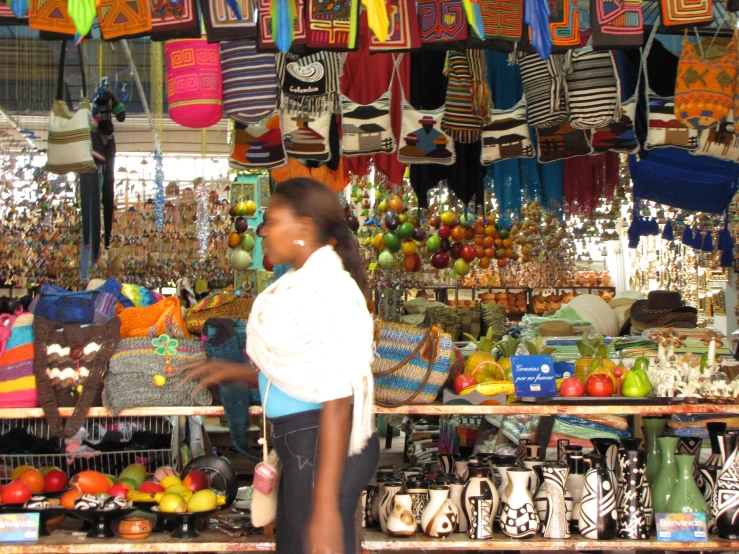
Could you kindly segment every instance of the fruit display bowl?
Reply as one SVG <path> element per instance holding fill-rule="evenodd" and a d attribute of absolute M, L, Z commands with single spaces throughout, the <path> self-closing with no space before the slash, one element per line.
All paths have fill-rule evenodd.
<path fill-rule="evenodd" d="M 64 490 L 55 492 L 47 492 L 41 493 L 42 495 L 52 499 L 59 499 L 66 493 L 73 490 L 72 488 L 65 488 Z"/>
<path fill-rule="evenodd" d="M 196 528 L 198 522 L 209 517 L 219 509 L 210 510 L 202 512 L 183 512 L 177 513 L 161 512 L 158 507 L 152 507 L 151 512 L 170 522 L 175 522 L 175 528 L 171 535 L 172 538 L 180 539 L 185 538 L 196 538 L 200 535 Z"/>
<path fill-rule="evenodd" d="M 192 460 L 183 470 L 180 476 L 183 481 L 189 473 L 196 470 L 201 471 L 207 475 L 209 479 L 209 488 L 221 494 L 226 496 L 226 503 L 219 509 L 225 509 L 231 506 L 235 499 L 239 489 L 238 477 L 236 473 L 229 462 L 222 458 L 217 456 L 207 455 L 209 456 L 201 456 Z"/>
<path fill-rule="evenodd" d="M 66 514 L 67 510 L 66 508 L 59 506 L 55 506 L 43 509 L 33 508 L 26 508 L 20 505 L 2 505 L 0 508 L 0 513 L 11 514 L 28 514 L 39 513 L 39 536 L 48 536 L 51 534 L 47 527 L 48 522 L 52 520 L 60 517 Z"/>
<path fill-rule="evenodd" d="M 87 538 L 110 538 L 115 537 L 115 533 L 111 530 L 111 523 L 115 520 L 120 519 L 134 512 L 136 508 L 125 508 L 116 510 L 87 510 L 77 509 L 69 510 L 69 514 L 79 519 L 89 522 L 92 526 L 87 534 Z"/>

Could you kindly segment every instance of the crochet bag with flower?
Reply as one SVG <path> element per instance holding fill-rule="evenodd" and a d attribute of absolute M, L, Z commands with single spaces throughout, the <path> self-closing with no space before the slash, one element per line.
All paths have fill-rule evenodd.
<path fill-rule="evenodd" d="M 103 395 L 103 404 L 115 416 L 122 410 L 136 407 L 181 406 L 206 406 L 212 403 L 211 393 L 206 388 L 193 397 L 192 395 L 198 383 L 194 381 L 183 383 L 185 368 L 195 363 L 205 361 L 206 357 L 202 342 L 197 339 L 176 339 L 164 334 L 154 338 L 138 338 L 121 340 L 110 360 Z"/>
<path fill-rule="evenodd" d="M 61 324 L 36 316 L 34 320 L 34 370 L 40 403 L 53 435 L 66 438 L 74 436 L 83 424 L 89 408 L 100 403 L 103 380 L 107 364 L 119 339 L 120 322 L 116 317 L 103 324 Z M 59 412 L 59 407 L 75 407 L 72 415 L 63 426 Z"/>
<path fill-rule="evenodd" d="M 38 396 L 33 368 L 34 350 L 33 315 L 29 313 L 24 313 L 17 316 L 0 315 L 0 407 L 7 408 L 30 408 L 39 406 Z"/>

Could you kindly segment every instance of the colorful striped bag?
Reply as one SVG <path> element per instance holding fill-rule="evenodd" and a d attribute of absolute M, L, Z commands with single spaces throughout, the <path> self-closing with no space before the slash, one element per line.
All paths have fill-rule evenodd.
<path fill-rule="evenodd" d="M 375 332 L 377 340 L 375 359 L 372 365 L 374 377 L 376 404 L 383 406 L 397 406 L 409 404 L 426 404 L 435 402 L 448 378 L 450 370 L 451 337 L 436 326 L 424 330 L 411 325 L 383 322 L 376 324 Z"/>
<path fill-rule="evenodd" d="M 17 316 L 0 315 L 0 408 L 33 408 L 39 405 L 36 381 L 33 370 L 34 346 L 33 315 L 29 313 L 24 313 Z"/>
<path fill-rule="evenodd" d="M 204 39 L 194 39 L 192 40 L 175 40 L 165 43 L 165 50 L 168 105 L 170 118 L 180 125 L 191 128 L 206 128 L 214 125 L 220 121 L 223 115 L 222 92 L 222 76 L 218 43 L 210 44 Z"/>
<path fill-rule="evenodd" d="M 226 115 L 238 122 L 245 124 L 261 122 L 275 111 L 278 93 L 278 84 L 275 63 L 275 55 L 258 53 L 255 41 L 245 39 L 225 42 L 220 44 L 220 54 L 223 79 L 223 102 Z"/>
<path fill-rule="evenodd" d="M 103 404 L 115 416 L 125 409 L 153 406 L 206 406 L 212 404 L 212 396 L 209 390 L 203 390 L 193 397 L 192 394 L 198 385 L 197 381 L 183 382 L 186 368 L 195 363 L 202 362 L 206 359 L 203 344 L 200 339 L 175 339 L 165 334 L 154 338 L 138 338 L 121 340 L 110 360 L 106 374 L 103 395 Z"/>

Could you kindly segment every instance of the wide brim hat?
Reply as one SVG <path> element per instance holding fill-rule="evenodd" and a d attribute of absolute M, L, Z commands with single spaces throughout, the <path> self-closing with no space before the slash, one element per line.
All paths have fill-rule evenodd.
<path fill-rule="evenodd" d="M 631 316 L 633 320 L 646 323 L 652 322 L 665 315 L 673 312 L 680 313 L 688 313 L 697 314 L 697 309 L 689 306 L 683 306 L 680 293 L 675 291 L 651 291 L 648 296 L 647 300 L 640 300 L 633 304 L 631 308 Z"/>

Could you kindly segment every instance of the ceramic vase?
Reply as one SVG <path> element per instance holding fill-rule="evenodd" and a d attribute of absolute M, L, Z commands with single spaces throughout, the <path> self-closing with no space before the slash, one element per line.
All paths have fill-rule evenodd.
<path fill-rule="evenodd" d="M 566 539 L 570 537 L 569 525 L 567 517 L 567 509 L 565 488 L 569 469 L 567 465 L 546 463 L 542 466 L 543 482 L 534 498 L 534 502 L 541 525 L 542 536 L 547 539 Z"/>
<path fill-rule="evenodd" d="M 587 472 L 580 507 L 579 530 L 584 538 L 599 540 L 609 540 L 615 538 L 618 532 L 618 515 L 615 492 L 605 460 L 602 456 L 593 455 L 590 457 L 591 463 L 591 469 Z"/>
<path fill-rule="evenodd" d="M 495 516 L 496 523 L 500 523 L 500 517 L 504 506 L 507 501 L 507 494 L 511 487 L 507 472 L 510 469 L 514 467 L 518 468 L 517 464 L 512 466 L 501 466 L 497 467 L 501 480 L 499 488 L 498 486 L 499 498 L 499 507 Z"/>
<path fill-rule="evenodd" d="M 541 445 L 529 442 L 524 445 L 526 453 L 525 455 L 525 459 L 532 460 L 539 460 L 541 451 Z"/>
<path fill-rule="evenodd" d="M 678 443 L 677 454 L 688 454 L 694 456 L 693 477 L 699 489 L 703 490 L 702 477 L 700 471 L 698 462 L 700 458 L 701 449 L 703 440 L 701 438 L 685 437 L 680 437 Z"/>
<path fill-rule="evenodd" d="M 531 477 L 529 486 L 532 497 L 536 492 L 541 484 L 540 482 L 541 480 L 538 473 L 536 468 L 544 464 L 546 462 L 536 459 L 525 459 L 523 463 L 524 468 L 531 470 Z"/>
<path fill-rule="evenodd" d="M 529 439 L 519 439 L 519 445 L 515 453 L 516 457 L 517 457 L 519 466 L 523 468 L 523 461 L 528 457 L 528 453 L 527 446 L 531 444 L 533 441 Z"/>
<path fill-rule="evenodd" d="M 666 420 L 658 418 L 643 418 L 643 428 L 646 439 L 647 463 L 647 480 L 653 490 L 655 481 L 658 474 L 661 461 L 661 453 L 657 437 L 663 434 L 666 426 Z"/>
<path fill-rule="evenodd" d="M 371 506 L 370 513 L 370 518 L 373 523 L 373 526 L 379 526 L 380 522 L 380 505 L 383 499 L 385 491 L 385 484 L 393 481 L 386 475 L 377 475 L 376 479 L 377 485 L 377 489 L 370 505 Z"/>
<path fill-rule="evenodd" d="M 704 466 L 700 468 L 702 477 L 703 489 L 702 493 L 708 507 L 710 514 L 707 515 L 708 525 L 708 532 L 712 534 L 718 533 L 715 523 L 715 511 L 713 503 L 713 499 L 716 482 L 721 468 L 718 466 L 713 465 L 711 466 Z"/>
<path fill-rule="evenodd" d="M 461 482 L 456 482 L 449 485 L 450 489 L 449 497 L 456 507 L 458 511 L 457 532 L 462 533 L 466 533 L 469 528 L 469 524 L 468 515 L 464 509 L 464 497 L 463 497 L 465 485 Z"/>
<path fill-rule="evenodd" d="M 659 469 L 659 473 L 652 489 L 653 503 L 655 513 L 661 513 L 666 512 L 670 496 L 678 481 L 678 471 L 675 459 L 675 454 L 678 441 L 678 437 L 668 437 L 664 436 L 657 439 L 660 446 L 661 458 Z"/>
<path fill-rule="evenodd" d="M 407 491 L 411 498 L 412 506 L 412 510 L 418 529 L 421 530 L 421 516 L 425 508 L 428 501 L 428 484 L 424 481 L 408 481 L 406 484 Z"/>
<path fill-rule="evenodd" d="M 449 487 L 445 486 L 434 485 L 429 488 L 429 501 L 422 515 L 422 527 L 425 534 L 432 538 L 439 538 L 446 537 L 453 533 L 457 526 L 458 513 L 456 508 L 449 498 Z"/>
<path fill-rule="evenodd" d="M 739 540 L 739 455 L 737 451 L 739 440 L 739 435 L 731 432 L 725 432 L 718 435 L 721 456 L 724 462 L 716 483 L 713 496 L 713 507 L 715 518 L 715 524 L 722 539 Z"/>
<path fill-rule="evenodd" d="M 366 489 L 366 502 L 363 508 L 365 515 L 366 527 L 373 527 L 377 525 L 377 520 L 373 519 L 372 508 L 374 500 L 377 495 L 378 491 L 378 487 L 375 485 L 368 485 Z"/>
<path fill-rule="evenodd" d="M 379 519 L 380 527 L 383 533 L 387 533 L 387 520 L 394 506 L 393 500 L 396 494 L 400 492 L 402 485 L 398 482 L 389 482 L 385 484 L 383 496 L 380 503 L 379 512 Z"/>
<path fill-rule="evenodd" d="M 410 495 L 405 493 L 399 493 L 394 496 L 392 509 L 387 519 L 386 525 L 388 534 L 395 537 L 405 537 L 414 535 L 416 532 L 416 525 L 415 518 L 412 511 L 412 500 Z"/>
<path fill-rule="evenodd" d="M 567 449 L 570 443 L 569 439 L 558 439 L 557 442 L 557 463 L 563 465 L 567 464 Z"/>
<path fill-rule="evenodd" d="M 461 479 L 464 483 L 467 479 L 468 475 L 468 466 L 469 462 L 466 460 L 455 460 L 454 471 L 455 475 Z"/>
<path fill-rule="evenodd" d="M 506 503 L 503 507 L 500 520 L 501 531 L 509 537 L 516 539 L 523 539 L 533 537 L 538 531 L 540 524 L 538 515 L 534 506 L 528 483 L 532 474 L 530 470 L 523 468 L 508 468 L 507 473 L 510 484 Z"/>
<path fill-rule="evenodd" d="M 438 463 L 443 474 L 452 474 L 454 473 L 456 457 L 451 454 L 438 454 Z"/>
<path fill-rule="evenodd" d="M 709 509 L 703 496 L 695 481 L 693 474 L 695 456 L 691 454 L 677 454 L 675 457 L 678 470 L 678 482 L 671 494 L 667 507 L 668 513 L 704 513 L 707 521 L 710 517 Z"/>
<path fill-rule="evenodd" d="M 709 435 L 711 447 L 711 454 L 705 465 L 706 466 L 715 466 L 722 467 L 722 460 L 718 436 L 722 433 L 726 431 L 728 425 L 724 422 L 709 422 L 705 424 Z"/>
<path fill-rule="evenodd" d="M 620 439 L 621 449 L 624 450 L 631 451 L 640 450 L 643 439 L 639 438 L 624 438 Z"/>
<path fill-rule="evenodd" d="M 469 539 L 486 540 L 493 538 L 493 503 L 491 498 L 480 496 L 474 496 L 469 499 L 472 506 L 470 513 L 470 523 L 468 533 Z"/>
<path fill-rule="evenodd" d="M 367 486 L 362 492 L 360 497 L 361 517 L 361 524 L 362 528 L 368 527 L 368 517 L 367 519 L 368 511 L 368 498 L 369 494 L 370 486 Z"/>
<path fill-rule="evenodd" d="M 499 468 L 504 467 L 518 467 L 516 456 L 495 455 L 488 460 L 488 465 L 491 469 L 493 481 L 496 487 L 500 491 L 502 480 Z"/>
<path fill-rule="evenodd" d="M 646 478 L 646 452 L 638 450 L 620 450 L 618 454 L 618 460 L 620 472 L 620 479 L 623 487 L 618 508 L 618 534 L 620 538 L 635 540 L 649 540 L 650 526 L 646 509 L 646 504 L 651 502 L 651 496 Z"/>
<path fill-rule="evenodd" d="M 584 486 L 585 478 L 585 468 L 583 455 L 580 453 L 570 453 L 568 456 L 569 471 L 566 483 L 566 489 L 570 494 L 573 500 L 574 505 L 570 522 L 570 528 L 574 531 L 579 529 L 579 525 L 580 503 Z"/>
<path fill-rule="evenodd" d="M 614 486 L 618 501 L 618 482 L 616 476 L 616 470 L 618 463 L 618 451 L 620 444 L 618 440 L 607 438 L 595 438 L 590 440 L 594 448 L 594 452 L 603 457 L 605 460 L 612 483 Z"/>
<path fill-rule="evenodd" d="M 467 518 L 468 523 L 470 520 L 470 512 L 472 509 L 471 497 L 480 496 L 492 499 L 493 515 L 498 512 L 500 499 L 498 491 L 491 479 L 487 478 L 488 472 L 487 466 L 482 464 L 470 464 L 468 467 L 469 477 L 462 493 L 462 511 Z M 460 521 L 463 516 L 460 515 Z"/>

